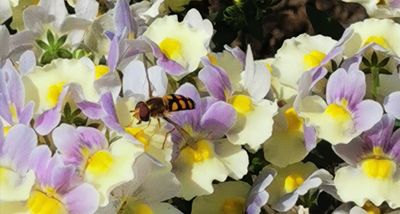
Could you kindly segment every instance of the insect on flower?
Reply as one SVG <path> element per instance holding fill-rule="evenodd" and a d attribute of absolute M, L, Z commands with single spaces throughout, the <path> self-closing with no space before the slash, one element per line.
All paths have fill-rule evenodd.
<path fill-rule="evenodd" d="M 191 110 L 195 108 L 195 104 L 193 100 L 187 97 L 181 95 L 175 94 L 171 94 L 161 97 L 155 97 L 151 98 L 144 102 L 138 102 L 135 108 L 132 112 L 134 112 L 134 116 L 138 121 L 137 125 L 144 121 L 150 121 L 152 116 L 158 119 L 160 117 L 165 118 L 167 113 L 170 112 L 185 110 Z"/>

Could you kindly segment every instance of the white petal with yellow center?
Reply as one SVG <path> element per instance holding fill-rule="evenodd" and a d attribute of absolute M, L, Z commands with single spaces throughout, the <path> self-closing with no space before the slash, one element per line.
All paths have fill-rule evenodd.
<path fill-rule="evenodd" d="M 57 214 L 66 214 L 68 213 L 67 209 L 58 196 L 53 194 L 52 192 L 44 192 L 36 190 L 31 193 L 31 194 L 27 202 L 28 210 L 29 208 L 30 213 L 36 213 Z"/>
<path fill-rule="evenodd" d="M 258 150 L 262 143 L 263 143 L 271 136 L 273 123 L 273 117 L 277 111 L 277 103 L 266 100 L 262 100 L 257 103 L 253 103 L 250 98 L 239 101 L 241 102 L 233 100 L 232 104 L 236 111 L 237 111 L 238 119 L 236 123 L 232 129 L 228 132 L 227 136 L 230 142 L 237 145 L 242 145 L 246 144 L 254 151 Z"/>
<path fill-rule="evenodd" d="M 33 171 L 28 171 L 26 175 L 22 176 L 10 169 L 6 168 L 0 166 L 0 201 L 22 201 L 28 199 L 30 193 L 33 185 L 35 181 L 35 176 Z"/>
<path fill-rule="evenodd" d="M 110 191 L 117 186 L 134 178 L 134 175 L 132 170 L 132 166 L 136 158 L 143 153 L 143 147 L 138 146 L 133 144 L 124 138 L 122 138 L 112 143 L 109 150 L 99 150 L 89 156 L 86 165 L 84 175 L 84 180 L 94 186 L 100 194 L 100 206 L 104 206 L 108 204 L 108 198 Z"/>
<path fill-rule="evenodd" d="M 270 196 L 268 203 L 272 205 L 276 204 L 281 198 L 283 196 L 294 191 L 303 184 L 303 183 L 312 173 L 318 169 L 313 163 L 309 162 L 305 163 L 299 162 L 288 166 L 284 168 L 280 168 L 269 166 L 276 170 L 277 174 L 271 184 L 266 188 Z"/>
<path fill-rule="evenodd" d="M 143 35 L 147 37 L 159 45 L 161 50 L 168 58 L 177 62 L 185 68 L 186 68 L 188 72 L 194 71 L 198 66 L 201 58 L 207 54 L 208 43 L 210 36 L 203 30 L 189 27 L 187 24 L 178 21 L 176 16 L 165 16 L 165 17 L 156 19 L 149 27 Z"/>
<path fill-rule="evenodd" d="M 212 184 L 213 180 L 223 181 L 227 178 L 229 171 L 224 164 L 215 153 L 213 144 L 210 141 L 202 140 L 196 143 L 197 147 L 196 149 L 189 147 L 185 147 L 180 153 L 177 159 L 173 163 L 173 171 L 182 186 L 180 195 L 187 200 L 199 195 L 205 195 L 214 192 Z"/>
<path fill-rule="evenodd" d="M 298 116 L 293 107 L 287 105 L 279 109 L 279 113 L 274 118 L 274 124 L 272 136 L 266 141 L 263 148 L 264 154 L 265 159 L 271 163 L 279 167 L 284 167 L 302 160 L 308 153 L 305 146 L 303 132 L 303 119 Z"/>
<path fill-rule="evenodd" d="M 399 8 L 391 7 L 389 2 L 394 0 L 342 0 L 345 2 L 352 2 L 361 4 L 366 10 L 368 14 L 370 17 L 381 18 L 387 18 L 398 17 L 400 16 L 400 12 Z"/>
<path fill-rule="evenodd" d="M 299 112 L 299 115 L 304 118 L 308 123 L 316 128 L 317 134 L 318 137 L 326 140 L 332 144 L 344 143 L 348 143 L 352 139 L 359 134 L 355 132 L 354 124 L 351 113 L 347 108 L 347 102 L 345 101 L 337 104 L 335 103 L 327 105 L 321 97 L 317 96 L 310 96 L 303 99 L 301 104 L 301 108 Z"/>
<path fill-rule="evenodd" d="M 49 64 L 42 67 L 36 67 L 34 70 L 23 77 L 23 81 L 25 88 L 25 100 L 28 101 L 33 100 L 35 103 L 35 112 L 40 113 L 54 107 L 58 101 L 59 96 L 64 86 L 70 83 L 74 83 L 81 86 L 84 97 L 87 101 L 98 102 L 99 96 L 94 87 L 95 76 L 90 68 L 82 61 L 75 59 L 56 59 Z"/>
<path fill-rule="evenodd" d="M 204 196 L 200 196 L 194 199 L 192 207 L 192 214 L 213 213 L 235 214 L 239 214 L 244 213 L 245 206 L 245 202 L 248 194 L 250 190 L 250 185 L 244 182 L 240 181 L 230 181 L 214 185 L 215 189 L 214 194 Z"/>
<path fill-rule="evenodd" d="M 354 23 L 349 27 L 354 30 L 353 36 L 349 39 L 345 45 L 345 55 L 351 56 L 358 52 L 361 48 L 370 43 L 374 42 L 391 51 L 398 55 L 400 54 L 400 41 L 394 38 L 400 37 L 400 25 L 389 19 L 377 19 L 372 18 L 368 19 L 363 20 L 365 21 Z"/>
<path fill-rule="evenodd" d="M 285 40 L 281 48 L 277 52 L 275 56 L 275 61 L 272 63 L 273 75 L 279 77 L 279 81 L 284 85 L 297 89 L 297 82 L 303 73 L 304 72 L 320 64 L 320 63 L 327 53 L 332 49 L 337 42 L 329 37 L 319 35 L 315 36 L 310 36 L 306 34 L 302 34 L 297 37 Z"/>
<path fill-rule="evenodd" d="M 394 180 L 392 176 L 388 176 L 385 171 L 391 167 L 386 164 L 388 163 L 381 163 L 372 167 L 371 163 L 367 163 L 367 167 L 365 162 L 363 168 L 348 166 L 343 167 L 336 171 L 334 183 L 339 195 L 343 201 L 352 201 L 359 206 L 363 206 L 367 199 L 376 205 L 379 205 L 385 201 L 393 208 L 397 208 L 400 207 L 400 195 L 398 194 L 400 190 L 400 182 L 398 179 Z"/>

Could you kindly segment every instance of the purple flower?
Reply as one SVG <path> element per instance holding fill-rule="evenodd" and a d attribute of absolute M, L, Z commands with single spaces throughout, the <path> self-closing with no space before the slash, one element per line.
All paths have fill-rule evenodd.
<path fill-rule="evenodd" d="M 30 160 L 30 164 L 32 169 L 35 173 L 37 180 L 37 184 L 31 193 L 26 205 L 29 211 L 38 213 L 51 211 L 55 213 L 89 214 L 94 213 L 98 206 L 98 195 L 95 189 L 92 185 L 86 183 L 82 183 L 77 179 L 74 166 L 64 164 L 60 155 L 56 154 L 52 157 L 50 149 L 46 146 L 43 145 L 36 148 L 32 153 Z"/>
<path fill-rule="evenodd" d="M 348 144 L 342 144 L 334 146 L 334 150 L 348 165 L 337 170 L 334 182 L 338 194 L 341 199 L 346 202 L 351 201 L 355 202 L 359 206 L 363 206 L 366 201 L 370 201 L 377 206 L 386 201 L 392 209 L 400 207 L 400 198 L 398 193 L 400 190 L 400 178 L 397 172 L 400 161 L 400 130 L 393 131 L 395 121 L 394 118 L 388 115 L 384 115 L 380 121 L 369 130 L 365 132 L 360 136 L 354 139 Z M 357 189 L 356 192 L 351 190 Z"/>
<path fill-rule="evenodd" d="M 171 115 L 170 119 L 175 122 L 177 126 L 171 126 L 172 131 L 172 140 L 175 147 L 173 165 L 172 171 L 181 183 L 182 187 L 180 195 L 186 199 L 190 199 L 197 195 L 209 194 L 213 192 L 212 180 L 224 181 L 229 176 L 238 179 L 247 173 L 248 157 L 246 152 L 239 146 L 230 144 L 226 139 L 222 139 L 236 121 L 236 113 L 232 107 L 224 102 L 215 100 L 209 97 L 201 99 L 197 91 L 193 85 L 186 83 L 179 88 L 175 93 L 190 98 L 196 103 L 195 109 L 186 111 L 176 112 Z"/>
<path fill-rule="evenodd" d="M 62 124 L 53 131 L 53 141 L 58 150 L 62 155 L 63 160 L 67 163 L 75 166 L 83 180 L 93 185 L 100 194 L 100 206 L 104 206 L 108 204 L 109 193 L 117 186 L 132 179 L 133 179 L 132 165 L 137 157 L 143 153 L 143 147 L 133 143 L 131 138 L 129 139 L 123 137 L 109 145 L 104 135 L 99 130 L 88 127 L 82 127 L 74 128 L 72 125 Z"/>
<path fill-rule="evenodd" d="M 348 65 L 348 71 L 341 67 L 333 73 L 328 80 L 326 92 L 326 103 L 320 96 L 307 96 L 302 99 L 299 105 L 299 115 L 306 119 L 306 124 L 314 126 L 317 132 L 317 136 L 328 141 L 332 144 L 347 143 L 352 139 L 371 127 L 378 122 L 381 117 L 383 111 L 379 103 L 371 100 L 363 100 L 366 90 L 365 76 L 363 72 L 359 70 L 359 59 Z"/>

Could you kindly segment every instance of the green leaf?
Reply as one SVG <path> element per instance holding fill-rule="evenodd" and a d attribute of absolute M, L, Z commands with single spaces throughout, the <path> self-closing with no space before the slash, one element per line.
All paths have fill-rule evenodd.
<path fill-rule="evenodd" d="M 395 121 L 395 125 L 396 127 L 400 127 L 400 120 L 396 119 Z"/>
<path fill-rule="evenodd" d="M 68 35 L 64 35 L 60 37 L 57 41 L 55 46 L 58 48 L 64 45 L 66 41 Z"/>
<path fill-rule="evenodd" d="M 64 115 L 69 118 L 71 115 L 71 108 L 69 104 L 70 103 L 66 103 L 64 107 Z"/>
<path fill-rule="evenodd" d="M 36 44 L 41 48 L 45 50 L 49 49 L 49 45 L 44 42 L 41 40 L 36 40 Z"/>
<path fill-rule="evenodd" d="M 371 56 L 371 64 L 374 66 L 378 64 L 378 57 L 375 51 L 374 50 Z"/>
<path fill-rule="evenodd" d="M 73 57 L 72 53 L 65 49 L 58 49 L 57 52 L 57 56 L 60 58 L 65 58 L 69 59 Z"/>
<path fill-rule="evenodd" d="M 55 40 L 54 36 L 50 30 L 48 30 L 47 33 L 47 40 L 49 45 L 52 46 L 54 45 L 55 41 Z"/>
<path fill-rule="evenodd" d="M 54 58 L 53 54 L 49 51 L 46 51 L 42 56 L 40 60 L 40 63 L 43 65 L 45 65 L 51 62 Z"/>
<path fill-rule="evenodd" d="M 88 119 L 86 117 L 85 119 L 83 118 L 77 117 L 73 119 L 73 123 L 77 126 L 85 126 L 87 122 Z"/>
<path fill-rule="evenodd" d="M 72 118 L 74 118 L 78 116 L 81 112 L 82 111 L 78 108 L 79 109 L 74 110 L 72 114 L 71 115 Z"/>
<path fill-rule="evenodd" d="M 369 66 L 367 67 L 371 66 L 371 64 L 367 58 L 363 57 L 362 58 L 362 63 L 367 66 Z"/>
<path fill-rule="evenodd" d="M 110 144 L 122 138 L 122 136 L 117 136 L 113 138 L 109 141 Z"/>
<path fill-rule="evenodd" d="M 380 62 L 379 61 L 378 67 L 383 67 L 387 65 L 390 59 L 390 57 L 387 57 L 384 59 Z"/>

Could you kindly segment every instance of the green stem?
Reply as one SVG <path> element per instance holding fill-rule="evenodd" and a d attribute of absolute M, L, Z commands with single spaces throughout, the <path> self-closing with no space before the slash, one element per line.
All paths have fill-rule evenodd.
<path fill-rule="evenodd" d="M 373 84 L 372 89 L 372 96 L 375 101 L 377 98 L 378 93 L 378 89 L 380 85 L 379 74 L 379 68 L 374 66 L 372 68 L 371 66 L 371 71 Z"/>

